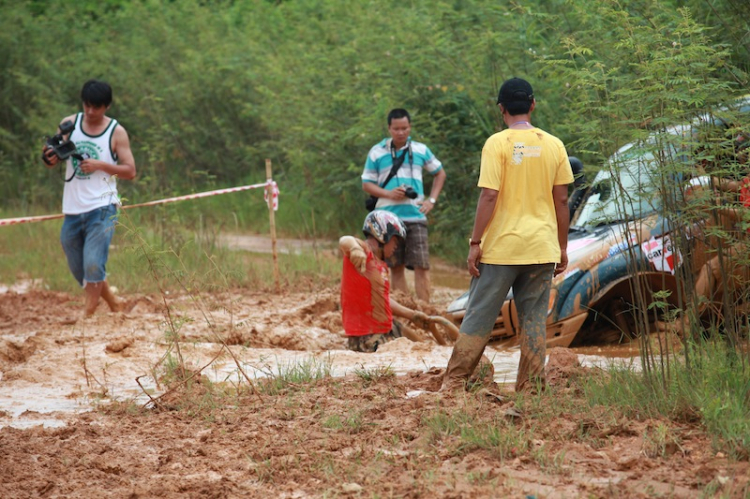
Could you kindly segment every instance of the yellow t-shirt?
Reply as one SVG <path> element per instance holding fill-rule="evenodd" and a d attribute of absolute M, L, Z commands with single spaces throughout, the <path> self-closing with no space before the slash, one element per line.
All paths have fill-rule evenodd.
<path fill-rule="evenodd" d="M 563 144 L 559 139 L 537 128 L 526 130 L 507 129 L 491 136 L 483 147 L 478 187 L 498 190 L 498 197 L 493 216 L 482 238 L 482 263 L 501 265 L 521 265 L 560 262 L 560 249 L 557 233 L 557 222 L 552 193 L 553 186 L 571 184 L 574 180 L 567 153 Z"/>

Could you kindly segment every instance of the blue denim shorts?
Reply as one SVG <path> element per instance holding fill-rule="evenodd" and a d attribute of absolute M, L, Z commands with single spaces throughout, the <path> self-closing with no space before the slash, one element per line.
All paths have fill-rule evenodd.
<path fill-rule="evenodd" d="M 61 243 L 66 256 L 70 271 L 81 286 L 90 283 L 103 282 L 106 278 L 106 266 L 110 244 L 112 239 L 117 218 L 117 206 L 113 204 L 76 215 L 65 215 L 60 237 Z"/>

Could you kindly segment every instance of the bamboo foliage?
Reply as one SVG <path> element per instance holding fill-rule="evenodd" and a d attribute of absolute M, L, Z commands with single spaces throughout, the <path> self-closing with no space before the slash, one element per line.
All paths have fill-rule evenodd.
<path fill-rule="evenodd" d="M 524 76 L 534 83 L 538 104 L 534 123 L 564 139 L 571 154 L 582 157 L 590 168 L 599 167 L 614 149 L 654 127 L 735 93 L 746 80 L 741 68 L 747 67 L 746 18 L 727 16 L 733 0 L 712 0 L 710 9 L 702 2 L 644 0 L 591 2 L 582 0 L 510 2 L 483 0 L 416 0 L 411 2 L 311 0 L 278 3 L 262 0 L 206 1 L 110 0 L 106 2 L 3 2 L 0 23 L 0 191 L 4 209 L 16 212 L 57 209 L 61 190 L 58 175 L 43 168 L 38 158 L 44 135 L 51 135 L 60 119 L 80 108 L 78 94 L 83 81 L 94 76 L 112 83 L 116 101 L 110 111 L 130 132 L 139 172 L 139 180 L 121 185 L 126 197 L 134 201 L 263 179 L 263 159 L 272 158 L 284 194 L 293 195 L 294 203 L 282 203 L 279 226 L 303 227 L 312 209 L 323 231 L 334 235 L 357 228 L 364 214 L 359 176 L 369 147 L 387 135 L 385 116 L 392 107 L 407 107 L 413 115 L 413 137 L 428 144 L 446 166 L 449 177 L 439 208 L 432 213 L 434 248 L 459 259 L 475 199 L 479 155 L 485 138 L 502 127 L 495 101 L 498 85 L 509 76 Z M 237 202 L 227 209 L 261 218 L 262 204 Z"/>

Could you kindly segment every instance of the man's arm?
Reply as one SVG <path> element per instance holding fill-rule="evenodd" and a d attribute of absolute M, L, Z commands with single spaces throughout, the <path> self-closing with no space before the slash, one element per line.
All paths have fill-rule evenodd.
<path fill-rule="evenodd" d="M 567 247 L 569 226 L 570 216 L 568 204 L 568 185 L 554 185 L 552 191 L 554 205 L 556 214 L 557 224 L 558 240 L 561 251 L 561 261 L 556 266 L 554 274 L 557 275 L 565 271 L 568 264 Z"/>
<path fill-rule="evenodd" d="M 475 242 L 479 242 L 483 236 L 487 226 L 492 218 L 497 200 L 499 191 L 488 188 L 482 188 L 477 205 L 473 230 L 472 231 L 471 240 Z M 481 259 L 482 251 L 479 244 L 470 244 L 469 254 L 467 260 L 468 269 L 470 274 L 475 277 L 479 276 L 478 265 Z"/>
<path fill-rule="evenodd" d="M 100 160 L 88 158 L 79 164 L 79 169 L 84 173 L 89 173 L 97 170 L 101 170 L 110 175 L 115 175 L 119 178 L 129 180 L 133 179 L 136 175 L 136 168 L 134 158 L 131 149 L 128 135 L 125 129 L 119 124 L 113 132 L 113 150 L 117 154 L 118 160 L 117 164 L 113 165 Z"/>
<path fill-rule="evenodd" d="M 389 301 L 392 313 L 394 317 L 399 317 L 410 321 L 417 327 L 425 330 L 429 332 L 431 322 L 431 318 L 426 313 L 416 310 L 414 310 L 400 304 L 391 297 L 390 296 Z M 421 338 L 416 337 L 412 338 L 411 336 L 405 335 L 414 341 L 420 341 Z"/>
<path fill-rule="evenodd" d="M 723 193 L 728 193 L 731 195 L 741 192 L 742 181 L 736 181 L 728 179 L 711 176 L 711 182 L 716 194 L 715 199 L 715 203 L 712 207 L 716 217 L 716 221 L 721 223 L 725 227 L 730 227 L 741 221 L 743 215 L 741 211 L 735 203 L 725 203 Z"/>
<path fill-rule="evenodd" d="M 447 176 L 444 168 L 441 168 L 435 175 L 433 181 L 431 191 L 429 197 L 423 201 L 421 205 L 420 210 L 423 214 L 427 214 L 434 208 L 434 204 L 430 202 L 429 198 L 437 200 L 438 197 L 445 183 Z"/>
<path fill-rule="evenodd" d="M 400 186 L 393 190 L 388 190 L 381 187 L 375 183 L 366 181 L 362 183 L 362 187 L 365 192 L 375 197 L 391 199 L 396 201 L 400 201 L 406 198 L 405 193 L 405 187 Z"/>
<path fill-rule="evenodd" d="M 738 181 L 712 176 L 711 181 L 713 187 L 723 192 L 735 193 L 740 191 L 741 185 L 741 181 Z"/>
<path fill-rule="evenodd" d="M 347 256 L 360 274 L 364 275 L 366 269 L 367 255 L 359 240 L 352 236 L 342 236 L 339 240 L 339 247 L 342 253 Z"/>
<path fill-rule="evenodd" d="M 417 312 L 402 305 L 397 302 L 391 297 L 389 297 L 390 306 L 393 315 L 399 317 L 411 320 Z"/>

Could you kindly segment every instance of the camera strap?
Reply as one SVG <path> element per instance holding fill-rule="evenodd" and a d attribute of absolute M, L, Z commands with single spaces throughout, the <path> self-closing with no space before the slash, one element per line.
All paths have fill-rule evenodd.
<path fill-rule="evenodd" d="M 380 186 L 381 188 L 385 188 L 389 181 L 393 178 L 400 168 L 405 161 L 408 153 L 410 164 L 414 163 L 413 162 L 413 156 L 411 150 L 411 143 L 409 143 L 408 148 L 404 150 L 403 154 L 399 157 L 395 148 L 391 140 L 391 146 L 390 150 L 392 159 L 392 166 L 390 171 L 384 182 Z"/>
<path fill-rule="evenodd" d="M 75 166 L 71 165 L 73 171 L 70 177 L 66 179 L 64 178 L 64 174 L 62 168 L 62 164 L 61 167 L 61 171 L 60 169 L 61 176 L 63 179 L 65 183 L 70 182 L 74 179 L 76 174 L 76 170 Z"/>

